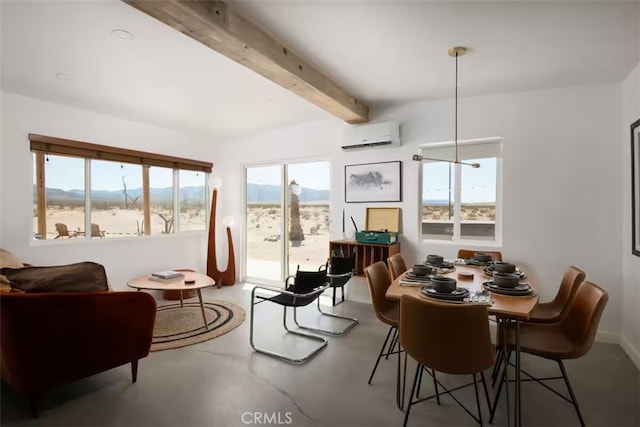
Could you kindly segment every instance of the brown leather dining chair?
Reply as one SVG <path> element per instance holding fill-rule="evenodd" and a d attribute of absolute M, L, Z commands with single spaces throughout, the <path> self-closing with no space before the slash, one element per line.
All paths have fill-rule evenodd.
<path fill-rule="evenodd" d="M 574 266 L 569 266 L 564 273 L 560 286 L 556 295 L 553 300 L 547 303 L 537 303 L 533 310 L 531 317 L 526 321 L 537 323 L 555 323 L 566 313 L 570 305 L 573 300 L 580 285 L 585 279 L 585 272 Z"/>
<path fill-rule="evenodd" d="M 558 377 L 536 378 L 523 370 L 520 372 L 529 377 L 528 381 L 536 381 L 573 405 L 580 421 L 580 425 L 584 426 L 584 420 L 564 366 L 563 360 L 579 358 L 586 354 L 592 347 L 602 313 L 608 300 L 608 293 L 600 287 L 589 281 L 584 281 L 579 287 L 576 294 L 567 311 L 556 323 L 520 323 L 520 345 L 521 351 L 547 359 L 556 361 L 563 376 Z M 505 339 L 509 352 L 507 356 L 508 362 L 510 352 L 515 349 L 515 329 L 512 324 L 501 324 L 497 336 L 499 345 L 503 345 Z M 543 383 L 544 380 L 563 379 L 571 398 L 567 397 Z M 494 413 L 504 381 L 501 382 L 496 394 L 493 409 Z"/>
<path fill-rule="evenodd" d="M 459 249 L 458 251 L 457 258 L 464 259 L 473 259 L 476 252 L 491 254 L 493 261 L 502 261 L 502 255 L 500 251 L 487 251 L 483 250 L 465 249 Z"/>
<path fill-rule="evenodd" d="M 552 301 L 547 303 L 539 303 L 534 307 L 531 317 L 523 322 L 542 323 L 553 323 L 557 322 L 567 313 L 579 287 L 586 277 L 584 271 L 574 266 L 569 266 L 565 271 L 560 286 L 556 295 Z M 498 369 L 501 364 L 503 355 L 502 352 L 502 347 L 497 347 L 498 357 L 492 375 L 494 386 L 497 379 Z"/>
<path fill-rule="evenodd" d="M 390 275 L 391 279 L 393 280 L 403 273 L 407 271 L 407 267 L 405 262 L 401 254 L 398 253 L 388 257 L 387 262 L 388 268 Z"/>
<path fill-rule="evenodd" d="M 386 355 L 387 360 L 389 355 L 398 354 L 396 393 L 396 399 L 398 408 L 402 410 L 404 398 L 403 394 L 404 388 L 404 384 L 401 380 L 401 350 L 398 338 L 398 329 L 399 305 L 397 301 L 387 299 L 385 294 L 392 281 L 384 261 L 379 261 L 367 267 L 364 270 L 370 293 L 373 308 L 377 318 L 386 325 L 389 325 L 389 329 L 374 366 L 368 381 L 369 386 L 372 381 L 381 358 Z M 397 343 L 397 350 L 393 350 Z M 406 353 L 405 355 L 405 368 L 406 366 Z"/>
<path fill-rule="evenodd" d="M 483 371 L 493 366 L 494 358 L 488 316 L 488 306 L 477 304 L 455 304 L 433 301 L 411 295 L 403 295 L 400 304 L 400 342 L 405 351 L 418 362 L 403 426 L 407 425 L 412 405 L 436 397 L 440 405 L 439 395 L 448 394 L 478 422 L 482 425 L 482 415 L 477 380 L 478 374 L 483 385 L 486 402 L 490 404 Z M 448 391 L 436 378 L 435 371 L 455 375 L 473 375 L 473 382 Z M 470 385 L 474 386 L 478 413 L 477 417 L 452 394 L 453 391 Z M 423 369 L 434 378 L 435 395 L 419 399 L 420 378 Z M 442 387 L 445 392 L 439 392 L 438 386 Z"/>

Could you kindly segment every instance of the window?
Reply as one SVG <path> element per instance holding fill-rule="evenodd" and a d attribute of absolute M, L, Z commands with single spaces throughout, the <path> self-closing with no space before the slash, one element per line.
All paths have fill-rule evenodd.
<path fill-rule="evenodd" d="M 206 195 L 207 174 L 211 172 L 212 163 L 203 162 L 55 138 L 30 134 L 31 148 L 34 155 L 34 239 L 98 238 L 172 233 L 178 231 L 205 230 L 207 214 Z M 177 230 L 174 223 L 175 212 L 181 212 L 181 228 Z M 180 189 L 178 198 L 174 188 Z"/>
<path fill-rule="evenodd" d="M 422 168 L 422 186 L 421 233 L 423 239 L 450 241 L 464 241 L 499 242 L 501 234 L 500 219 L 499 191 L 501 184 L 501 137 L 458 141 L 458 159 L 463 162 L 480 164 L 479 168 L 448 162 L 455 160 L 455 150 L 453 142 L 426 144 L 421 146 L 423 159 Z"/>
<path fill-rule="evenodd" d="M 195 230 L 202 230 L 206 229 L 206 198 L 205 185 L 206 179 L 205 174 L 192 171 L 181 170 L 179 174 L 179 207 L 180 205 L 179 227 L 180 231 Z"/>
<path fill-rule="evenodd" d="M 282 283 L 287 276 L 294 274 L 299 266 L 301 270 L 316 270 L 327 261 L 327 249 L 329 245 L 330 161 L 309 161 L 305 162 L 250 166 L 245 167 L 245 255 L 244 270 L 245 276 L 257 283 Z"/>
<path fill-rule="evenodd" d="M 40 204 L 35 190 L 38 185 L 38 168 L 34 167 L 34 200 L 33 221 L 34 239 L 51 239 L 75 236 L 84 231 L 85 221 L 85 161 L 81 158 L 53 155 L 41 155 L 43 176 L 49 177 L 45 196 Z M 36 165 L 38 158 L 34 154 L 34 165 Z"/>

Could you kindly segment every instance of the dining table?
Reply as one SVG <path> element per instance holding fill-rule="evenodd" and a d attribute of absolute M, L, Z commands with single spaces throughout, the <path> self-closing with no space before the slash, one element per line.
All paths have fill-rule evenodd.
<path fill-rule="evenodd" d="M 502 295 L 491 292 L 489 301 L 479 303 L 488 305 L 488 315 L 495 315 L 499 321 L 515 323 L 515 380 L 514 425 L 518 426 L 522 425 L 521 409 L 520 372 L 520 322 L 528 320 L 534 308 L 538 301 L 537 286 L 533 279 L 527 276 L 526 272 L 519 269 L 522 273 L 520 282 L 529 284 L 533 289 L 533 294 L 528 296 L 520 296 Z M 438 270 L 439 275 L 456 279 L 458 288 L 467 288 L 471 295 L 479 294 L 485 290 L 484 284 L 490 280 L 491 276 L 485 272 L 485 265 L 465 264 L 465 260 L 456 260 L 451 268 Z M 386 292 L 387 299 L 400 301 L 403 295 L 412 295 L 427 298 L 420 291 L 422 286 L 416 282 L 410 285 L 402 284 L 409 270 L 394 279 Z M 505 373 L 507 385 L 507 408 L 509 408 L 508 395 L 508 361 L 505 356 Z M 507 409 L 507 419 L 510 420 L 509 409 Z M 506 339 L 504 341 L 506 355 Z M 426 281 L 425 286 L 430 285 Z"/>

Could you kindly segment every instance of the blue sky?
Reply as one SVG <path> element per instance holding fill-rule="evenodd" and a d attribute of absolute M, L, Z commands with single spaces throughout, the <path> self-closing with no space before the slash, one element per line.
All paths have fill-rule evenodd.
<path fill-rule="evenodd" d="M 103 190 L 114 191 L 123 189 L 123 176 L 128 189 L 142 188 L 142 170 L 140 165 L 136 165 L 106 161 L 93 160 L 91 164 L 92 170 L 92 186 L 94 190 Z M 80 158 L 49 155 L 49 161 L 45 163 L 46 175 L 46 187 L 65 190 L 80 189 L 84 188 L 84 159 Z M 152 188 L 164 188 L 173 186 L 172 169 L 157 167 L 151 167 L 149 173 Z M 204 172 L 186 171 L 180 171 L 180 187 L 205 185 Z M 34 168 L 34 183 L 35 181 L 35 166 Z"/>
<path fill-rule="evenodd" d="M 469 160 L 469 162 L 477 162 L 482 166 L 478 169 L 468 166 L 461 165 L 462 177 L 462 203 L 468 203 L 491 202 L 496 202 L 496 160 L 489 158 L 477 160 Z M 427 163 L 423 164 L 423 183 L 422 200 L 448 200 L 449 196 L 449 165 L 453 171 L 453 165 L 443 162 L 436 163 Z M 455 185 L 452 179 L 452 189 Z M 453 194 L 451 196 L 453 200 Z"/>
<path fill-rule="evenodd" d="M 128 188 L 133 189 L 142 187 L 141 166 L 122 163 L 93 160 L 92 165 L 92 185 L 94 189 L 114 191 L 123 189 L 122 177 L 124 176 Z M 480 159 L 481 167 L 476 169 L 462 165 L 463 195 L 463 202 L 496 202 L 495 182 L 496 164 L 495 159 Z M 46 163 L 46 171 L 47 187 L 65 190 L 82 189 L 84 181 L 84 159 L 51 155 Z M 313 189 L 330 189 L 330 161 L 295 163 L 288 165 L 289 180 L 295 179 L 302 187 Z M 448 199 L 448 177 L 449 163 L 430 163 L 425 166 L 434 173 L 423 173 L 423 199 Z M 281 165 L 248 167 L 247 172 L 247 179 L 249 183 L 276 185 L 281 185 Z M 172 187 L 172 169 L 158 167 L 150 167 L 150 177 L 152 188 Z M 180 171 L 180 186 L 198 186 L 204 184 L 204 172 Z"/>
<path fill-rule="evenodd" d="M 289 181 L 294 180 L 304 188 L 329 190 L 330 186 L 330 161 L 323 161 L 321 162 L 293 163 L 288 165 L 288 175 Z M 247 180 L 249 183 L 274 185 L 281 185 L 281 165 L 273 165 L 271 166 L 251 166 L 247 168 Z"/>

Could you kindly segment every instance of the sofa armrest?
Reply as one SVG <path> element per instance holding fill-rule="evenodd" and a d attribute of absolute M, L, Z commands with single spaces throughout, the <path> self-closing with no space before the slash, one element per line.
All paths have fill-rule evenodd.
<path fill-rule="evenodd" d="M 151 344 L 156 313 L 156 303 L 152 296 L 145 292 L 120 292 L 52 293 L 29 294 L 21 293 L 3 294 L 0 298 L 0 365 L 2 378 L 19 391 L 39 392 L 137 360 L 148 355 Z"/>

